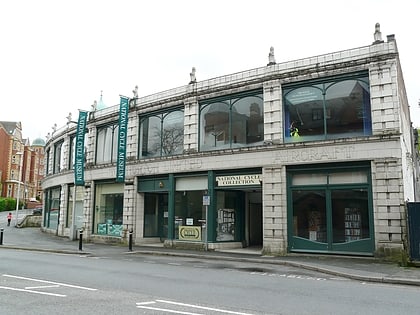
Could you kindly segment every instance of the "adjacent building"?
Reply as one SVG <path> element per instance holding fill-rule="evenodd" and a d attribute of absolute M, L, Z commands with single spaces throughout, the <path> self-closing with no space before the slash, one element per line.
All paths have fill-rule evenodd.
<path fill-rule="evenodd" d="M 88 113 L 85 131 L 82 138 L 77 134 L 78 124 L 73 122 L 53 133 L 45 145 L 46 176 L 42 184 L 45 202 L 43 230 L 75 239 L 78 230 L 83 229 L 85 239 L 95 242 L 125 242 L 132 231 L 135 244 L 162 242 L 164 246 L 215 249 L 229 247 L 258 247 L 264 253 L 283 255 L 292 252 L 330 253 L 362 255 L 378 255 L 404 249 L 407 237 L 406 202 L 418 200 L 418 163 L 406 92 L 395 38 L 392 34 L 383 42 L 378 27 L 373 44 L 366 46 L 277 64 L 271 48 L 267 66 L 197 82 L 193 68 L 189 84 L 149 96 L 138 97 L 136 89 L 130 101 L 125 125 L 121 125 L 121 105 L 100 109 L 94 108 Z M 84 168 L 74 170 L 75 154 L 83 154 Z M 83 177 L 83 185 L 75 185 L 75 173 Z M 123 167 L 124 173 L 122 182 L 116 173 Z"/>
<path fill-rule="evenodd" d="M 7 121 L 0 121 L 0 174 L 1 180 L 0 185 L 1 197 L 10 198 L 15 198 L 19 195 L 19 200 L 26 203 L 32 200 L 42 201 L 42 191 L 41 182 L 44 177 L 45 172 L 44 167 L 44 149 L 45 141 L 41 139 L 35 139 L 31 145 L 28 139 L 22 138 L 22 126 L 21 122 Z"/>

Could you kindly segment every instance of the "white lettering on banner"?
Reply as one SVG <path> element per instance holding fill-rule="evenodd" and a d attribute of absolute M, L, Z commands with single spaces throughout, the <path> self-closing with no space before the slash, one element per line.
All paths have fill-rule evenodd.
<path fill-rule="evenodd" d="M 218 186 L 229 186 L 250 185 L 260 185 L 262 180 L 262 175 L 260 174 L 252 174 L 248 175 L 243 175 L 221 176 L 217 176 L 216 179 Z"/>

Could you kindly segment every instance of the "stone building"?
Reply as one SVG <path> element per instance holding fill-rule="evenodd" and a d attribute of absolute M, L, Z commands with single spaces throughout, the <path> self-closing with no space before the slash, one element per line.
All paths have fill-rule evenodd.
<path fill-rule="evenodd" d="M 101 109 L 93 108 L 88 117 L 82 145 L 77 146 L 77 124 L 71 124 L 56 131 L 46 144 L 46 177 L 42 184 L 45 202 L 43 230 L 75 239 L 78 229 L 84 229 L 84 239 L 95 242 L 126 242 L 130 230 L 136 244 L 160 242 L 165 246 L 215 249 L 230 247 L 255 247 L 266 253 L 283 255 L 292 252 L 332 253 L 362 255 L 373 255 L 403 250 L 407 237 L 406 200 L 415 201 L 418 182 L 418 162 L 416 158 L 408 103 L 395 39 L 392 34 L 384 42 L 376 32 L 372 45 L 281 63 L 275 63 L 274 48 L 270 49 L 268 65 L 262 67 L 203 81 L 197 80 L 195 67 L 188 85 L 145 97 L 138 97 L 137 87 L 129 104 L 127 126 L 121 125 L 120 105 Z M 74 155 L 84 153 L 83 184 L 75 186 Z M 122 166 L 125 170 L 123 182 L 117 180 L 117 168 Z M 119 159 L 121 144 L 124 144 L 124 160 Z"/>
<path fill-rule="evenodd" d="M 42 201 L 42 191 L 41 182 L 44 177 L 45 171 L 43 167 L 44 163 L 44 155 L 43 153 L 45 141 L 41 139 L 35 139 L 31 145 L 29 139 L 22 138 L 22 126 L 21 122 L 9 121 L 0 121 L 0 179 L 1 177 L 0 187 L 1 197 L 10 198 L 15 198 L 19 195 L 19 200 L 26 203 L 30 200 L 35 200 Z"/>

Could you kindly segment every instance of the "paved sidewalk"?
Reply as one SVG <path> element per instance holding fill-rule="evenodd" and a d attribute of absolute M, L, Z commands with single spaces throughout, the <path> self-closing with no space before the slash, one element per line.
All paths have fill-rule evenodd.
<path fill-rule="evenodd" d="M 0 250 L 9 248 L 24 250 L 57 252 L 62 253 L 98 256 L 110 256 L 119 257 L 138 254 L 149 255 L 166 255 L 224 260 L 282 265 L 317 271 L 332 275 L 339 276 L 361 281 L 410 285 L 420 286 L 420 268 L 414 267 L 401 267 L 394 263 L 385 263 L 373 258 L 365 257 L 351 257 L 319 255 L 292 254 L 285 257 L 262 256 L 260 252 L 247 249 L 243 249 L 219 251 L 210 251 L 206 252 L 190 250 L 168 249 L 161 246 L 134 246 L 130 252 L 128 246 L 103 244 L 82 243 L 82 251 L 79 250 L 79 241 L 44 233 L 38 228 L 17 228 L 13 226 L 8 227 L 4 224 L 0 224 L 3 231 L 3 245 L 0 245 Z"/>

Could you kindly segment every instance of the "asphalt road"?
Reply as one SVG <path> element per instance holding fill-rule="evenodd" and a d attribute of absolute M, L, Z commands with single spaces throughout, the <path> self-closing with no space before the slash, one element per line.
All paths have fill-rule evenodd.
<path fill-rule="evenodd" d="M 70 255 L 3 249 L 0 253 L 0 314 L 185 314 L 384 314 L 418 314 L 420 307 L 420 288 L 404 286 L 368 284 L 282 266 L 271 266 L 247 263 L 207 261 L 203 259 L 176 257 L 132 255 L 125 257 L 92 257 L 84 255 Z"/>

